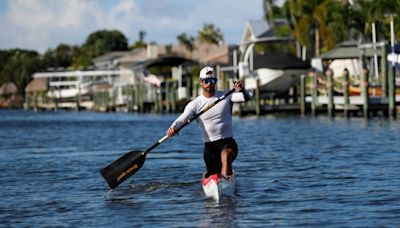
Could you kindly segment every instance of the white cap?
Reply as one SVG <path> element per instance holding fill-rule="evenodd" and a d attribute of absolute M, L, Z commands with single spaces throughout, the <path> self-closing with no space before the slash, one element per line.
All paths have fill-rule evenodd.
<path fill-rule="evenodd" d="M 200 79 L 212 78 L 216 78 L 214 74 L 214 69 L 211 67 L 207 66 L 207 67 L 202 68 L 199 75 L 200 77 Z"/>

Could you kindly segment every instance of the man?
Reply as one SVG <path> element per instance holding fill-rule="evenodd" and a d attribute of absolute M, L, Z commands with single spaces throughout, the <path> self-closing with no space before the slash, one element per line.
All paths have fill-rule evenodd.
<path fill-rule="evenodd" d="M 243 102 L 249 100 L 250 96 L 244 88 L 242 81 L 236 81 L 234 84 L 235 92 L 221 101 L 212 108 L 197 118 L 198 124 L 202 131 L 203 139 L 205 144 L 204 149 L 204 159 L 207 169 L 206 177 L 214 174 L 221 173 L 227 180 L 233 174 L 232 167 L 232 163 L 235 159 L 238 153 L 238 146 L 233 138 L 232 121 L 232 108 L 233 102 Z M 175 129 L 177 129 L 193 116 L 201 111 L 224 94 L 224 93 L 215 89 L 217 80 L 212 67 L 204 67 L 200 72 L 200 83 L 202 87 L 202 94 L 186 105 L 184 112 L 172 123 L 172 124 L 166 132 L 167 137 L 172 137 L 177 133 Z"/>

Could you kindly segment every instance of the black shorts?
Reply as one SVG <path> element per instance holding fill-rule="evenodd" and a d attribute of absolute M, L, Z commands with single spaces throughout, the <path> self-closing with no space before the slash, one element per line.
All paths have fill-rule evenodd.
<path fill-rule="evenodd" d="M 204 150 L 204 160 L 206 164 L 207 170 L 208 175 L 217 174 L 215 173 L 220 173 L 222 168 L 221 157 L 221 153 L 224 148 L 229 148 L 233 150 L 234 151 L 234 155 L 232 159 L 232 163 L 236 158 L 238 153 L 238 147 L 234 139 L 232 138 L 226 138 L 219 140 L 205 143 Z"/>

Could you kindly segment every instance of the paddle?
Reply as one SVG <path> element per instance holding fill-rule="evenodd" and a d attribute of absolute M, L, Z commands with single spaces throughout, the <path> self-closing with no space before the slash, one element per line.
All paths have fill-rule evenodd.
<path fill-rule="evenodd" d="M 167 135 L 160 139 L 150 147 L 144 151 L 132 151 L 125 154 L 106 167 L 101 169 L 100 173 L 107 182 L 110 188 L 112 189 L 116 187 L 140 169 L 143 165 L 145 160 L 146 154 L 159 145 L 168 139 Z M 183 128 L 189 124 L 194 120 L 231 94 L 236 90 L 232 89 L 205 108 L 200 112 L 192 117 L 176 130 L 177 133 Z"/>

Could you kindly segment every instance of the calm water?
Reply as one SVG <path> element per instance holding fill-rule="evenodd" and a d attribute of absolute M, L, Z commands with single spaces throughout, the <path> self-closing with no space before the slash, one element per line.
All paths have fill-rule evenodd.
<path fill-rule="evenodd" d="M 223 199 L 219 204 L 204 198 L 200 183 L 204 169 L 200 131 L 194 123 L 182 131 L 180 135 L 164 143 L 149 153 L 143 168 L 114 191 L 108 192 L 107 186 L 98 171 L 125 152 L 135 149 L 145 149 L 161 137 L 176 115 L 141 115 L 125 113 L 89 113 L 83 112 L 35 113 L 19 111 L 0 111 L 0 225 L 6 227 L 49 226 L 110 227 L 164 226 L 169 227 L 295 227 L 374 227 L 379 226 L 400 227 L 400 120 L 372 119 L 368 122 L 362 119 L 343 119 L 284 117 L 234 118 L 235 136 L 239 145 L 240 153 L 234 165 L 238 181 L 237 197 Z"/>

